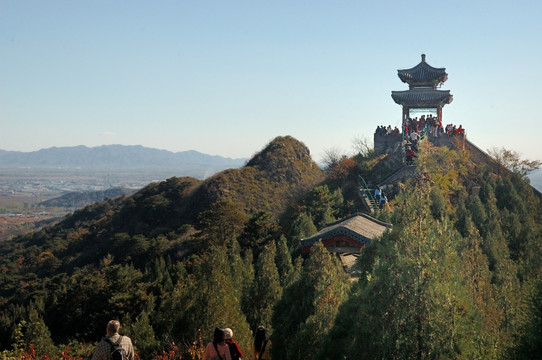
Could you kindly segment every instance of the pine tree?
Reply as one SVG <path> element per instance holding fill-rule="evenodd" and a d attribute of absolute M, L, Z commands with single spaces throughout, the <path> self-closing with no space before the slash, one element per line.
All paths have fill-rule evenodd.
<path fill-rule="evenodd" d="M 302 275 L 285 290 L 283 297 L 275 309 L 273 320 L 275 331 L 273 338 L 274 357 L 292 359 L 310 359 L 314 357 L 319 348 L 320 339 L 324 338 L 332 325 L 336 314 L 340 305 L 345 298 L 350 284 L 344 270 L 324 247 L 319 243 L 311 249 L 310 257 L 303 266 Z"/>
<path fill-rule="evenodd" d="M 489 269 L 489 262 L 481 247 L 482 240 L 470 217 L 466 217 L 466 235 L 463 240 L 459 241 L 458 248 L 461 258 L 461 273 L 467 288 L 470 300 L 478 311 L 480 318 L 480 324 L 472 324 L 473 330 L 477 331 L 473 334 L 472 345 L 478 347 L 477 352 L 481 354 L 484 358 L 496 358 L 501 349 L 502 345 L 499 338 L 499 330 L 503 321 L 502 315 L 497 306 L 494 292 L 495 288 L 492 284 L 492 275 Z M 477 330 L 474 325 L 480 326 Z"/>
<path fill-rule="evenodd" d="M 510 359 L 524 360 L 539 358 L 542 353 L 542 282 L 540 278 L 529 283 L 527 286 L 529 290 L 526 297 L 526 306 L 522 314 L 520 331 L 517 332 L 518 338 L 517 344 L 511 349 L 508 354 Z"/>
<path fill-rule="evenodd" d="M 254 282 L 252 287 L 250 300 L 251 302 L 250 310 L 247 315 L 251 328 L 255 329 L 262 324 L 269 332 L 272 332 L 272 327 L 271 320 L 274 307 L 281 297 L 283 290 L 280 283 L 280 276 L 275 261 L 277 252 L 275 243 L 271 242 L 265 246 L 256 263 L 256 269 Z"/>
<path fill-rule="evenodd" d="M 360 264 L 365 275 L 354 288 L 350 299 L 341 310 L 335 326 L 331 333 L 335 336 L 341 334 L 346 337 L 344 350 L 338 349 L 337 359 L 390 358 L 411 358 L 422 359 L 445 358 L 473 358 L 481 356 L 484 351 L 472 346 L 471 342 L 475 329 L 481 329 L 478 312 L 467 295 L 467 290 L 460 275 L 461 263 L 455 246 L 460 236 L 448 224 L 446 219 L 438 222 L 431 214 L 430 187 L 423 183 L 408 187 L 397 199 L 397 208 L 392 219 L 394 226 L 392 230 L 366 248 L 373 255 L 373 259 Z"/>
<path fill-rule="evenodd" d="M 198 338 L 199 330 L 203 335 L 205 340 L 210 342 L 215 327 L 228 327 L 232 328 L 242 349 L 249 349 L 252 342 L 252 338 L 246 318 L 241 309 L 241 300 L 233 289 L 234 285 L 231 275 L 231 271 L 227 254 L 223 248 L 212 247 L 200 257 L 195 257 L 190 260 L 192 275 L 180 282 L 177 286 L 179 286 L 178 296 L 170 302 L 172 308 L 169 313 L 174 313 L 176 318 L 172 328 L 171 335 L 177 344 L 190 344 Z"/>
<path fill-rule="evenodd" d="M 305 212 L 301 212 L 293 222 L 291 226 L 291 230 L 290 235 L 288 246 L 291 252 L 294 253 L 298 251 L 300 247 L 300 241 L 313 235 L 318 231 L 312 219 L 311 215 Z"/>
<path fill-rule="evenodd" d="M 227 241 L 237 237 L 242 231 L 246 221 L 246 214 L 241 210 L 232 202 L 228 200 L 220 200 L 213 204 L 212 205 L 209 210 L 203 211 L 198 217 L 199 221 L 196 228 L 200 231 L 200 236 L 206 241 L 207 245 L 224 245 Z"/>
<path fill-rule="evenodd" d="M 349 280 L 338 260 L 323 247 L 320 242 L 312 250 L 302 277 L 301 281 L 305 282 L 314 289 L 313 296 L 313 309 L 311 313 L 299 327 L 299 331 L 295 335 L 294 340 L 288 345 L 288 359 L 315 359 L 320 347 L 322 338 L 327 336 L 334 323 L 339 307 L 346 298 L 350 284 Z"/>
<path fill-rule="evenodd" d="M 279 238 L 281 229 L 273 215 L 269 212 L 262 211 L 253 215 L 248 221 L 239 237 L 239 242 L 242 248 L 245 249 L 250 248 L 252 251 L 255 258 L 257 258 L 265 245 Z"/>
<path fill-rule="evenodd" d="M 241 301 L 241 306 L 244 313 L 249 314 L 251 310 L 251 305 L 252 301 L 251 296 L 251 291 L 255 277 L 255 269 L 253 263 L 253 257 L 251 249 L 246 250 L 244 255 L 241 254 L 241 248 L 238 242 L 234 239 L 229 243 L 227 249 L 233 286 L 232 290 Z"/>
<path fill-rule="evenodd" d="M 339 207 L 343 204 L 336 204 L 335 201 L 337 198 L 336 194 L 332 193 L 329 189 L 327 185 L 322 185 L 314 188 L 309 195 L 306 204 L 307 211 L 312 217 L 317 228 L 321 228 L 335 220 L 335 214 L 339 211 Z M 342 200 L 342 197 L 338 198 Z"/>
<path fill-rule="evenodd" d="M 154 330 L 150 322 L 148 311 L 143 311 L 137 316 L 136 321 L 125 327 L 124 332 L 126 335 L 130 336 L 134 346 L 134 350 L 139 354 L 140 358 L 145 359 L 150 359 L 152 356 L 160 351 L 160 343 L 156 338 Z"/>
<path fill-rule="evenodd" d="M 39 314 L 34 308 L 30 308 L 29 313 L 29 320 L 26 324 L 26 328 L 24 331 L 24 340 L 28 349 L 32 345 L 36 353 L 40 357 L 56 353 L 56 348 L 51 338 L 50 331 Z"/>
<path fill-rule="evenodd" d="M 281 287 L 283 288 L 290 284 L 293 274 L 294 269 L 291 256 L 288 250 L 287 242 L 285 237 L 281 236 L 276 245 L 277 251 L 275 260 L 280 279 Z"/>

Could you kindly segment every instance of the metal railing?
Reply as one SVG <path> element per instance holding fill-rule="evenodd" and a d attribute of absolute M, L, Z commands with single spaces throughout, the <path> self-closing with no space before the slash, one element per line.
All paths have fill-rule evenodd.
<path fill-rule="evenodd" d="M 379 206 L 376 201 L 373 195 L 372 190 L 373 189 L 370 189 L 365 181 L 361 175 L 359 175 L 360 182 L 359 191 L 360 189 L 360 194 L 361 196 L 366 198 L 369 206 L 371 208 L 371 212 L 375 212 L 379 210 Z"/>

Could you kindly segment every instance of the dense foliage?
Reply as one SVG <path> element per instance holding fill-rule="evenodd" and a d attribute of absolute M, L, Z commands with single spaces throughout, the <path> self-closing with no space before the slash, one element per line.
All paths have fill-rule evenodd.
<path fill-rule="evenodd" d="M 60 223 L 0 245 L 0 359 L 89 358 L 109 319 L 116 318 L 123 324 L 121 332 L 131 337 L 141 359 L 201 359 L 204 344 L 211 339 L 214 326 L 230 327 L 246 357 L 251 357 L 253 329 L 263 324 L 271 334 L 273 359 L 535 359 L 541 352 L 542 264 L 542 205 L 521 172 L 494 173 L 469 161 L 469 153 L 422 145 L 417 162 L 418 176 L 399 186 L 401 190 L 392 201 L 388 215 L 393 228 L 364 248 L 357 262 L 363 276 L 352 283 L 334 256 L 321 245 L 314 246 L 309 256 L 299 257 L 299 241 L 356 209 L 356 200 L 351 194 L 357 175 L 378 167 L 378 159 L 370 154 L 356 157 L 325 181 L 303 145 L 288 137 L 275 139 L 241 170 L 229 170 L 203 182 L 188 178 L 174 178 L 150 186 L 131 196 L 94 204 L 67 217 Z"/>

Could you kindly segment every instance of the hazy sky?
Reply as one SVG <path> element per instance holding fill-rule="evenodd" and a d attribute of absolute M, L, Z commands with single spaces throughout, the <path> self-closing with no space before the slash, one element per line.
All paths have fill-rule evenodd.
<path fill-rule="evenodd" d="M 444 123 L 463 124 L 470 140 L 484 150 L 494 146 L 514 149 L 527 158 L 542 159 L 541 131 L 542 37 L 542 1 L 339 1 L 204 1 L 108 1 L 0 0 L 0 150 L 32 151 L 55 146 L 119 144 L 135 144 L 173 151 L 193 150 L 230 157 L 250 157 L 278 135 L 291 135 L 308 145 L 315 160 L 319 160 L 325 150 L 338 149 L 351 153 L 353 137 L 365 137 L 371 141 L 376 125 L 401 125 L 401 107 L 393 102 L 390 91 L 408 89 L 397 77 L 397 70 L 417 66 L 423 52 L 430 66 L 445 67 L 450 79 L 441 88 L 452 92 L 455 101 L 443 108 Z"/>

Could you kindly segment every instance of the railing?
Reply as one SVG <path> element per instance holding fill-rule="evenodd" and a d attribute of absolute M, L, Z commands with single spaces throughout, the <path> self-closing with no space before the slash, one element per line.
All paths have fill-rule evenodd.
<path fill-rule="evenodd" d="M 360 186 L 359 188 L 361 197 L 366 199 L 367 203 L 370 208 L 371 212 L 375 212 L 379 210 L 379 206 L 376 201 L 373 195 L 372 190 L 373 189 L 370 189 L 365 181 L 361 175 L 359 175 L 360 182 Z"/>

